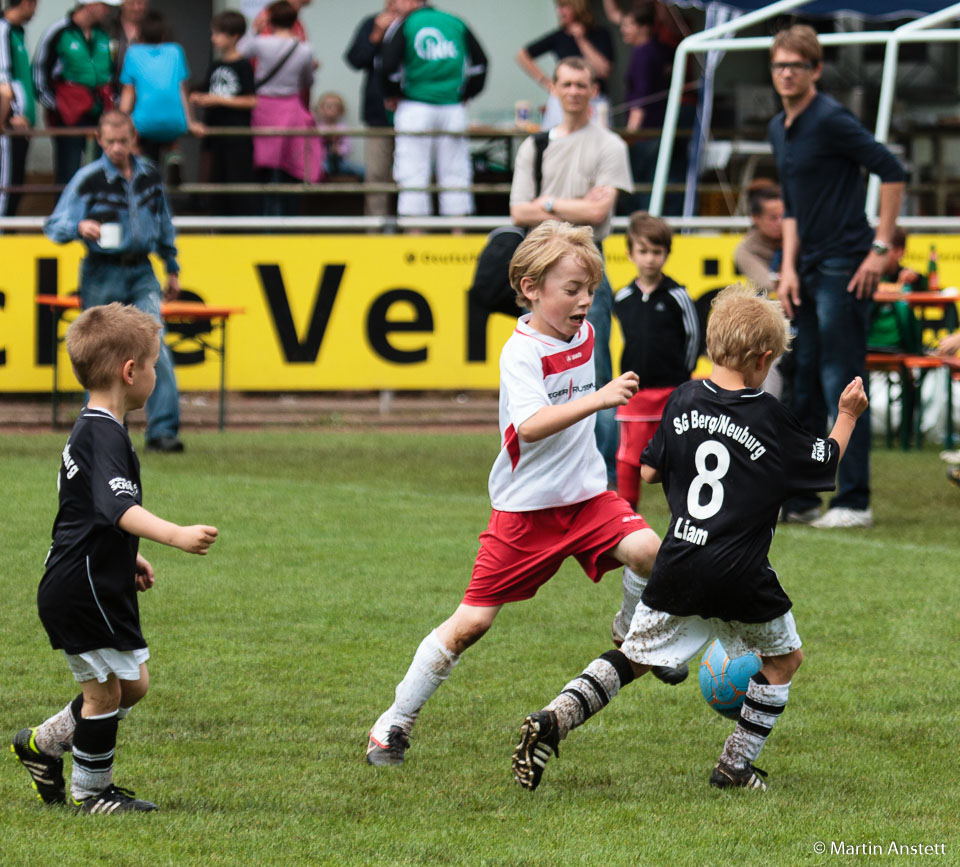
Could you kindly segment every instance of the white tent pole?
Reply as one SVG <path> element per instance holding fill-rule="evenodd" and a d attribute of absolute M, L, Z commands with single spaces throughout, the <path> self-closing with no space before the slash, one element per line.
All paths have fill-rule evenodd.
<path fill-rule="evenodd" d="M 780 0 L 768 6 L 707 30 L 689 36 L 682 41 L 676 50 L 671 82 L 650 202 L 650 213 L 659 216 L 662 212 L 664 196 L 675 138 L 687 61 L 694 48 L 715 37 L 738 31 L 755 23 L 769 19 L 781 13 L 806 4 L 811 0 Z"/>
<path fill-rule="evenodd" d="M 875 132 L 876 141 L 886 142 L 888 138 L 895 90 L 901 37 L 909 33 L 928 28 L 960 16 L 960 3 L 955 3 L 944 9 L 903 25 L 892 32 L 886 47 Z M 866 211 L 868 218 L 876 218 L 879 210 L 880 179 L 875 175 L 871 175 L 868 184 L 866 204 Z"/>

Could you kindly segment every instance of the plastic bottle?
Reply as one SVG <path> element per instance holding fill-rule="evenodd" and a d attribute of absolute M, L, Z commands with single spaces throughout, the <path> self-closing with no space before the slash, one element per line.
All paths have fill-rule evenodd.
<path fill-rule="evenodd" d="M 934 292 L 940 290 L 937 254 L 935 245 L 931 243 L 928 266 L 927 279 L 927 290 Z"/>

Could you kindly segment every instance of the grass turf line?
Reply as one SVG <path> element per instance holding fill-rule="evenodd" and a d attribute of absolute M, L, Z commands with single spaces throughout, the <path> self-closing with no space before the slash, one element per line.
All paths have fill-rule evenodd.
<path fill-rule="evenodd" d="M 705 782 L 731 724 L 706 708 L 693 681 L 673 690 L 645 677 L 569 738 L 533 796 L 510 779 L 509 758 L 524 714 L 541 706 L 608 645 L 608 623 L 620 600 L 615 574 L 594 587 L 571 562 L 532 601 L 505 607 L 493 629 L 463 660 L 424 710 L 403 769 L 372 769 L 361 763 L 367 729 L 386 704 L 422 636 L 449 614 L 460 599 L 489 510 L 485 480 L 498 443 L 489 436 L 296 433 L 194 434 L 184 456 L 142 455 L 145 506 L 174 521 L 215 523 L 222 536 L 205 559 L 144 542 L 141 549 L 157 570 L 157 587 L 139 598 L 151 654 L 151 691 L 120 728 L 116 780 L 162 806 L 162 813 L 101 821 L 39 806 L 11 755 L 0 767 L 0 863 L 110 864 L 599 864 L 826 863 L 813 849 L 816 841 L 946 844 L 948 864 L 960 859 L 955 819 L 959 686 L 952 662 L 958 639 L 957 491 L 946 483 L 935 453 L 873 452 L 875 528 L 840 533 L 787 525 L 778 532 L 771 559 L 794 603 L 806 655 L 785 712 L 759 762 L 772 776 L 767 794 L 715 792 Z M 56 507 L 55 472 L 65 435 L 0 436 L 0 469 L 5 482 L 0 514 L 6 544 L 0 551 L 2 732 L 36 724 L 75 694 L 65 664 L 50 648 L 36 616 L 35 595 Z M 658 488 L 646 488 L 641 510 L 662 533 L 668 517 Z"/>

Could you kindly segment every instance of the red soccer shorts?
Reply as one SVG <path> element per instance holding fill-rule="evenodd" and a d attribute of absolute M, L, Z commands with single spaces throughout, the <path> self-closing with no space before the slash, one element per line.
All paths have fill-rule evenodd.
<path fill-rule="evenodd" d="M 618 462 L 627 464 L 632 467 L 639 467 L 642 453 L 656 432 L 660 424 L 659 421 L 633 422 L 619 422 L 619 444 L 616 458 Z"/>
<path fill-rule="evenodd" d="M 674 388 L 670 387 L 640 389 L 627 404 L 617 409 L 616 418 L 620 422 L 617 461 L 639 467 L 642 452 L 658 428 L 666 402 Z"/>
<path fill-rule="evenodd" d="M 480 536 L 481 545 L 463 603 L 478 606 L 492 606 L 531 598 L 543 584 L 555 574 L 568 556 L 574 556 L 590 579 L 597 583 L 604 573 L 622 565 L 607 553 L 628 535 L 649 526 L 622 498 L 608 491 L 582 503 L 525 512 L 509 512 L 493 510 L 487 529 Z"/>

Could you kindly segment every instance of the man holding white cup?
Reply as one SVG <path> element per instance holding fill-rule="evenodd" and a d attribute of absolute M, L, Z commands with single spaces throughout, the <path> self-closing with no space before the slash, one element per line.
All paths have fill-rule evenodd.
<path fill-rule="evenodd" d="M 80 271 L 80 298 L 84 308 L 120 301 L 149 313 L 162 325 L 161 302 L 179 295 L 178 268 L 174 226 L 160 175 L 154 163 L 134 155 L 137 132 L 128 114 L 108 110 L 99 121 L 97 140 L 104 154 L 78 171 L 66 186 L 52 215 L 44 223 L 44 234 L 59 245 L 81 239 L 89 249 Z M 171 353 L 162 340 L 155 388 L 146 405 L 147 420 L 146 445 L 147 451 L 182 452 L 183 444 L 179 438 L 179 401 Z M 153 251 L 163 260 L 167 274 L 166 291 L 162 291 L 148 257 Z"/>

